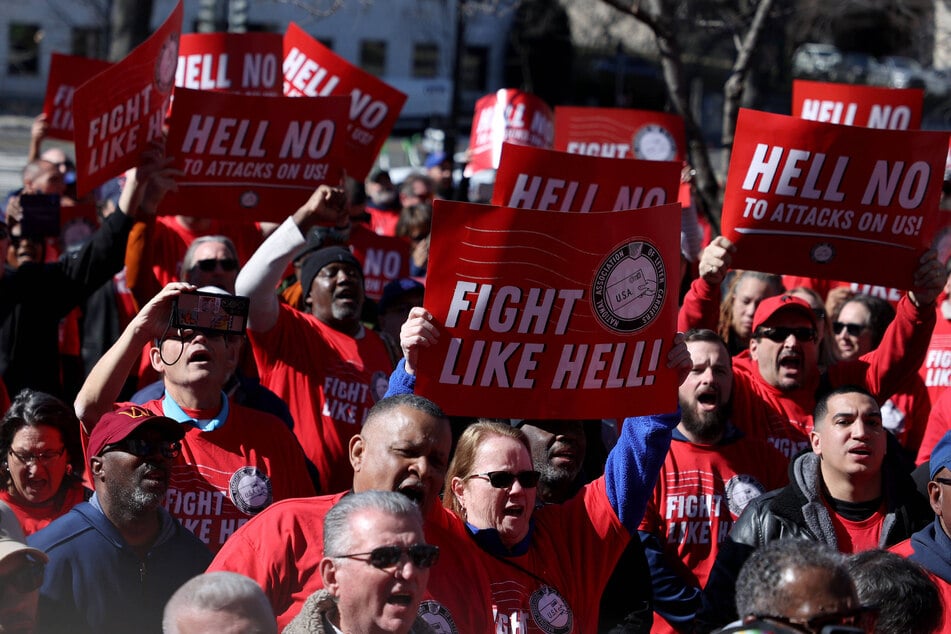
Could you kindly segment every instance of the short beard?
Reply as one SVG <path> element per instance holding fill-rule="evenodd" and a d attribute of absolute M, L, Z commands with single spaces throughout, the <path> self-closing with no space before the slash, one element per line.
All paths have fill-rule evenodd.
<path fill-rule="evenodd" d="M 732 411 L 732 399 L 711 412 L 699 413 L 692 407 L 685 407 L 683 403 L 680 404 L 682 413 L 681 422 L 686 430 L 698 441 L 708 444 L 716 443 L 721 439 Z"/>
<path fill-rule="evenodd" d="M 345 322 L 357 321 L 362 317 L 362 303 L 348 307 L 339 306 L 334 302 L 331 309 L 332 316 L 336 321 Z"/>

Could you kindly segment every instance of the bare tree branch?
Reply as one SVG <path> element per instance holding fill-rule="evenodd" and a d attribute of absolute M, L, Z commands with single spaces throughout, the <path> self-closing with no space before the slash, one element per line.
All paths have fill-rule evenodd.
<path fill-rule="evenodd" d="M 760 36 L 766 24 L 767 18 L 771 9 L 773 0 L 760 0 L 752 20 L 740 47 L 730 75 L 724 86 L 724 104 L 722 118 L 722 143 L 725 148 L 731 148 L 733 143 L 736 121 L 747 77 L 749 73 L 753 54 L 757 47 Z"/>

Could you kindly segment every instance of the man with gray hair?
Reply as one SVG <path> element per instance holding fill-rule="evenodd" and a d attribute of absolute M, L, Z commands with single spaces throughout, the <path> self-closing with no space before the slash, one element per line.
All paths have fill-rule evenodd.
<path fill-rule="evenodd" d="M 259 586 L 246 576 L 230 572 L 213 572 L 195 576 L 180 587 L 171 597 L 165 607 L 163 618 L 163 634 L 200 634 L 213 631 L 219 634 L 277 634 L 276 620 L 267 598 Z"/>
<path fill-rule="evenodd" d="M 388 491 L 367 491 L 345 496 L 325 516 L 323 526 L 324 554 L 318 567 L 325 587 L 308 598 L 301 611 L 284 630 L 284 634 L 309 634 L 329 632 L 385 632 L 395 634 L 435 632 L 417 613 L 429 578 L 429 569 L 438 561 L 439 547 L 425 543 L 422 516 L 418 507 L 404 495 Z"/>

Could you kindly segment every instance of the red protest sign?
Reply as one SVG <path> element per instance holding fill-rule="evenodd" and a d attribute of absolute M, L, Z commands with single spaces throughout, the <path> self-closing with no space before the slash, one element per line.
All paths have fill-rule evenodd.
<path fill-rule="evenodd" d="M 677 374 L 665 366 L 676 325 L 677 299 L 676 284 L 679 249 L 679 224 L 667 220 L 678 211 L 679 205 L 585 215 L 574 213 L 559 214 L 436 200 L 425 305 L 442 333 L 436 346 L 421 350 L 415 391 L 438 402 L 449 415 L 516 418 L 609 418 L 674 410 L 677 396 Z"/>
<path fill-rule="evenodd" d="M 872 86 L 830 83 L 802 80 L 793 80 L 792 116 L 814 121 L 883 129 L 919 129 L 921 123 L 924 93 L 923 89 L 896 89 Z"/>
<path fill-rule="evenodd" d="M 543 100 L 532 94 L 513 89 L 501 89 L 495 93 L 483 96 L 476 102 L 470 139 L 470 159 L 465 169 L 466 177 L 486 169 L 498 168 L 503 143 L 526 145 L 551 149 L 553 140 L 553 116 L 551 110 Z"/>
<path fill-rule="evenodd" d="M 179 214 L 253 221 L 268 220 L 281 221 L 296 209 L 319 184 L 338 184 L 342 175 L 340 168 L 347 103 L 344 97 L 296 99 L 251 96 L 233 93 L 197 91 L 181 88 L 176 90 L 166 150 L 184 174 L 177 179 L 178 191 L 166 194 L 161 208 Z"/>
<path fill-rule="evenodd" d="M 74 124 L 72 108 L 74 95 L 76 88 L 112 65 L 107 61 L 60 54 L 53 52 L 51 58 L 43 109 L 49 127 L 47 133 L 48 137 L 72 141 L 74 137 Z"/>
<path fill-rule="evenodd" d="M 321 44 L 292 22 L 284 37 L 283 89 L 286 96 L 350 96 L 349 127 L 347 131 L 347 149 L 342 158 L 344 168 L 349 176 L 361 181 L 367 176 L 382 146 L 396 122 L 407 96 L 376 77 L 353 65 Z"/>
<path fill-rule="evenodd" d="M 77 166 L 77 189 L 80 196 L 106 180 L 116 176 L 137 164 L 139 152 L 151 141 L 161 137 L 167 100 L 172 90 L 176 71 L 178 46 L 182 22 L 182 4 L 179 0 L 171 14 L 151 36 L 122 60 L 95 76 L 77 89 L 74 96 L 75 139 Z"/>
<path fill-rule="evenodd" d="M 881 130 L 819 123 L 741 108 L 723 204 L 723 233 L 738 246 L 732 265 L 739 268 L 828 279 L 841 279 L 907 289 L 920 256 L 928 247 L 935 230 L 949 133 L 943 132 Z"/>
<path fill-rule="evenodd" d="M 283 90 L 283 36 L 277 33 L 253 32 L 249 33 L 217 33 L 183 34 L 180 42 L 178 63 L 175 79 L 175 86 L 198 90 L 238 92 L 243 94 L 265 96 L 283 96 Z"/>
<path fill-rule="evenodd" d="M 611 108 L 574 107 L 556 106 L 555 111 L 555 130 L 554 149 L 571 153 L 612 158 L 631 158 L 683 162 L 686 158 L 686 138 L 683 120 L 680 116 L 653 111 Z"/>
<path fill-rule="evenodd" d="M 354 225 L 351 230 L 350 243 L 353 253 L 361 264 L 364 277 L 364 287 L 366 296 L 374 300 L 378 300 L 382 297 L 384 285 L 393 280 L 409 276 L 409 245 L 405 239 L 391 236 L 381 236 L 368 228 L 360 225 Z"/>
<path fill-rule="evenodd" d="M 621 160 L 574 154 L 511 144 L 504 144 L 493 193 L 492 204 L 527 209 L 566 211 L 611 211 L 656 206 L 677 200 L 681 169 L 680 164 L 670 161 Z"/>

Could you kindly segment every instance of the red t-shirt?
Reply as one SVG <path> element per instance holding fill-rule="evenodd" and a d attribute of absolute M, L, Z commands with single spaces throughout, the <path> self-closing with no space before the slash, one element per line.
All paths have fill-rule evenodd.
<path fill-rule="evenodd" d="M 943 617 L 941 625 L 934 632 L 934 634 L 946 634 L 951 631 L 951 584 L 940 577 L 926 570 L 930 578 L 934 582 L 938 589 L 943 609 Z M 902 556 L 907 558 L 913 554 L 914 550 L 911 544 L 911 539 L 909 538 L 888 548 L 888 550 Z"/>
<path fill-rule="evenodd" d="M 829 507 L 829 513 L 835 532 L 839 552 L 850 554 L 879 548 L 881 543 L 882 527 L 885 516 L 884 505 L 869 517 L 863 520 L 853 521 L 838 514 Z"/>
<path fill-rule="evenodd" d="M 926 356 L 925 361 L 920 370 L 920 374 L 928 391 L 932 407 L 951 384 L 951 303 L 944 305 L 948 300 L 947 296 L 941 296 L 937 303 L 937 319 Z M 950 312 L 945 316 L 944 307 Z"/>
<path fill-rule="evenodd" d="M 7 503 L 19 521 L 26 537 L 46 527 L 54 520 L 68 512 L 72 507 L 84 501 L 86 497 L 87 490 L 80 481 L 74 481 L 66 489 L 60 503 L 46 506 L 31 506 L 23 504 L 14 499 L 7 490 L 0 490 L 0 500 Z"/>

